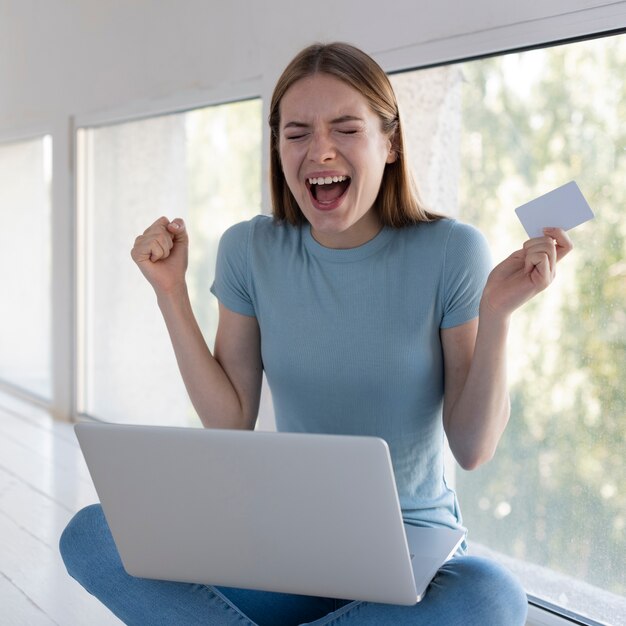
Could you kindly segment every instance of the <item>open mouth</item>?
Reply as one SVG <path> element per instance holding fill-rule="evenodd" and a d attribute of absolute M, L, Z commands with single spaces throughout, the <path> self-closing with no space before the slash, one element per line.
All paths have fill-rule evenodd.
<path fill-rule="evenodd" d="M 312 197 L 316 204 L 321 208 L 334 208 L 345 194 L 350 185 L 351 180 L 349 176 L 340 176 L 313 178 L 307 179 L 307 186 Z"/>

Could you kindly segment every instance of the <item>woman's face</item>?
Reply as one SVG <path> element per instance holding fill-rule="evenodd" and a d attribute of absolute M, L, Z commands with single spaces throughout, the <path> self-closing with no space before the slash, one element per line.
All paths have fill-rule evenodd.
<path fill-rule="evenodd" d="M 287 90 L 280 104 L 280 126 L 279 149 L 285 179 L 302 212 L 311 225 L 312 236 L 322 245 L 334 248 L 356 247 L 372 239 L 380 231 L 381 223 L 373 207 L 380 187 L 385 165 L 395 160 L 391 139 L 382 132 L 380 120 L 360 93 L 345 83 L 327 74 L 316 74 L 297 81 Z"/>

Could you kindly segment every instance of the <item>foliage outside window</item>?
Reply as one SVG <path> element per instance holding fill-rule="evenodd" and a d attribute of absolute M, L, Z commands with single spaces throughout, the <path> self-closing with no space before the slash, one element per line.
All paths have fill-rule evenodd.
<path fill-rule="evenodd" d="M 457 112 L 458 128 L 447 143 L 459 156 L 456 186 L 459 218 L 480 228 L 489 239 L 496 262 L 520 246 L 526 237 L 513 208 L 570 180 L 576 180 L 597 216 L 594 220 L 571 233 L 576 250 L 559 265 L 556 285 L 517 312 L 511 329 L 509 373 L 512 405 L 512 417 L 494 460 L 474 472 L 456 471 L 456 485 L 474 553 L 492 551 L 520 575 L 529 594 L 603 622 L 626 625 L 626 478 L 624 452 L 626 436 L 626 219 L 626 36 L 615 36 L 398 75 L 396 81 L 419 80 L 427 72 L 458 73 L 445 92 L 459 105 L 448 105 L 448 114 Z M 420 100 L 410 102 L 405 115 L 420 115 Z M 436 92 L 431 88 L 422 99 L 428 109 Z M 436 185 L 426 199 L 438 199 Z"/>

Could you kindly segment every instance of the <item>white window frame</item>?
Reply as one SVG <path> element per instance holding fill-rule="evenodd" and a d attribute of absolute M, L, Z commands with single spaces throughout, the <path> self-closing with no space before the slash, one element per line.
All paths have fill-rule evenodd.
<path fill-rule="evenodd" d="M 442 67 L 458 63 L 466 63 L 492 56 L 503 56 L 532 50 L 571 44 L 581 41 L 592 39 L 597 39 L 619 35 L 626 37 L 626 26 L 618 29 L 603 30 L 582 36 L 548 41 L 531 45 L 530 44 L 513 48 L 509 47 L 489 53 L 478 54 L 466 57 L 451 58 L 443 61 L 434 61 L 421 65 L 410 65 L 405 63 L 402 69 L 387 70 L 388 75 L 416 72 L 435 67 Z M 528 595 L 529 611 L 526 626 L 570 626 L 574 624 L 582 626 L 607 626 L 609 625 L 579 614 L 537 597 Z M 446 452 L 444 463 L 447 483 L 455 490 L 456 486 L 455 476 L 458 466 L 446 440 Z M 438 44 L 433 46 L 429 52 L 434 60 L 438 53 Z M 623 11 L 623 23 L 626 24 L 626 7 Z M 463 50 L 463 46 L 459 45 L 459 51 Z"/>
<path fill-rule="evenodd" d="M 49 135 L 52 139 L 51 238 L 55 245 L 51 245 L 51 344 L 50 348 L 51 356 L 52 396 L 49 401 L 30 391 L 17 387 L 6 381 L 0 381 L 0 388 L 10 394 L 50 410 L 55 418 L 64 421 L 74 414 L 73 360 L 74 298 L 73 206 L 72 190 L 73 172 L 70 145 L 72 118 L 59 118 L 49 123 L 21 128 L 12 131 L 0 133 L 0 144 L 37 140 Z"/>
<path fill-rule="evenodd" d="M 529 605 L 526 626 L 570 626 L 574 625 L 581 626 L 606 626 L 605 624 L 571 613 L 562 608 L 543 601 L 529 595 L 528 599 Z"/>
<path fill-rule="evenodd" d="M 78 163 L 76 156 L 80 153 L 79 144 L 81 140 L 79 131 L 139 121 L 160 116 L 180 114 L 198 109 L 261 98 L 259 94 L 259 81 L 255 80 L 198 92 L 192 98 L 177 95 L 167 99 L 148 103 L 134 103 L 120 108 L 97 112 L 72 118 L 71 132 L 73 161 L 72 173 L 73 195 L 73 240 L 72 247 L 75 252 L 73 257 L 74 321 L 72 341 L 72 358 L 75 365 L 72 372 L 72 403 L 68 421 L 74 422 L 85 419 L 90 419 L 94 417 L 80 410 L 84 407 L 85 363 L 84 345 L 85 319 L 85 303 L 81 301 L 81 287 L 84 283 L 84 259 L 79 260 L 78 255 L 84 250 L 85 216 L 82 209 L 84 205 L 81 195 L 87 190 L 81 189 L 81 181 L 85 180 L 85 176 L 79 175 L 79 169 L 83 164 Z M 263 193 L 265 193 L 265 176 L 262 176 Z M 267 152 L 263 143 L 263 153 Z"/>

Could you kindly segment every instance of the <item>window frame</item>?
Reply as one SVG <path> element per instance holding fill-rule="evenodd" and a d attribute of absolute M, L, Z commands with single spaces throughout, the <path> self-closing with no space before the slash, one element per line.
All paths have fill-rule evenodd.
<path fill-rule="evenodd" d="M 57 346 L 56 331 L 61 327 L 58 311 L 61 304 L 60 296 L 56 293 L 54 288 L 57 280 L 67 283 L 67 276 L 63 271 L 61 260 L 63 255 L 55 250 L 55 246 L 51 245 L 50 292 L 51 297 L 50 310 L 50 367 L 51 397 L 47 398 L 31 390 L 10 381 L 0 378 L 0 390 L 18 398 L 32 403 L 37 406 L 51 410 L 54 404 L 56 379 L 54 371 L 58 364 L 56 360 L 58 352 L 54 351 Z M 56 202 L 60 195 L 55 184 L 55 174 L 54 170 L 56 145 L 54 139 L 58 124 L 39 124 L 0 133 L 0 146 L 26 142 L 43 141 L 48 137 L 51 145 L 51 165 L 50 213 L 51 217 L 50 226 L 50 234 L 53 242 L 56 234 L 56 224 L 53 218 Z"/>
<path fill-rule="evenodd" d="M 527 626 L 606 626 L 606 625 L 591 619 L 578 615 L 559 606 L 538 598 L 532 595 L 527 595 L 529 607 L 527 621 Z"/>
<path fill-rule="evenodd" d="M 134 106 L 124 107 L 114 111 L 99 112 L 74 119 L 72 130 L 72 152 L 75 156 L 72 176 L 74 183 L 74 234 L 73 247 L 75 251 L 74 260 L 74 300 L 73 357 L 76 366 L 73 371 L 73 381 L 72 412 L 69 422 L 102 420 L 104 416 L 96 416 L 82 409 L 86 406 L 86 383 L 87 375 L 85 371 L 87 346 L 85 344 L 86 320 L 86 303 L 83 299 L 87 270 L 85 248 L 86 244 L 87 222 L 85 192 L 81 185 L 87 178 L 85 172 L 79 170 L 87 165 L 78 161 L 81 151 L 84 155 L 89 130 L 143 121 L 159 117 L 184 114 L 201 109 L 254 100 L 260 101 L 265 114 L 265 102 L 259 94 L 251 93 L 247 85 L 235 97 L 232 90 L 214 90 L 192 100 L 175 98 L 138 109 Z M 265 136 L 263 132 L 263 161 L 265 161 Z M 265 189 L 265 177 L 262 177 L 262 196 Z"/>
<path fill-rule="evenodd" d="M 470 56 L 416 65 L 406 65 L 399 69 L 387 71 L 388 76 L 400 75 L 405 73 L 472 62 L 490 58 L 506 56 L 512 54 L 573 44 L 580 42 L 618 36 L 626 36 L 626 28 L 613 29 L 562 39 L 554 39 L 547 42 L 537 43 L 476 54 Z M 528 596 L 529 610 L 527 625 L 532 626 L 562 626 L 575 624 L 582 626 L 606 626 L 605 624 L 588 617 L 580 615 L 556 604 L 529 594 Z M 447 451 L 445 469 L 449 482 L 454 488 L 455 482 L 456 461 L 450 452 L 446 441 Z"/>

